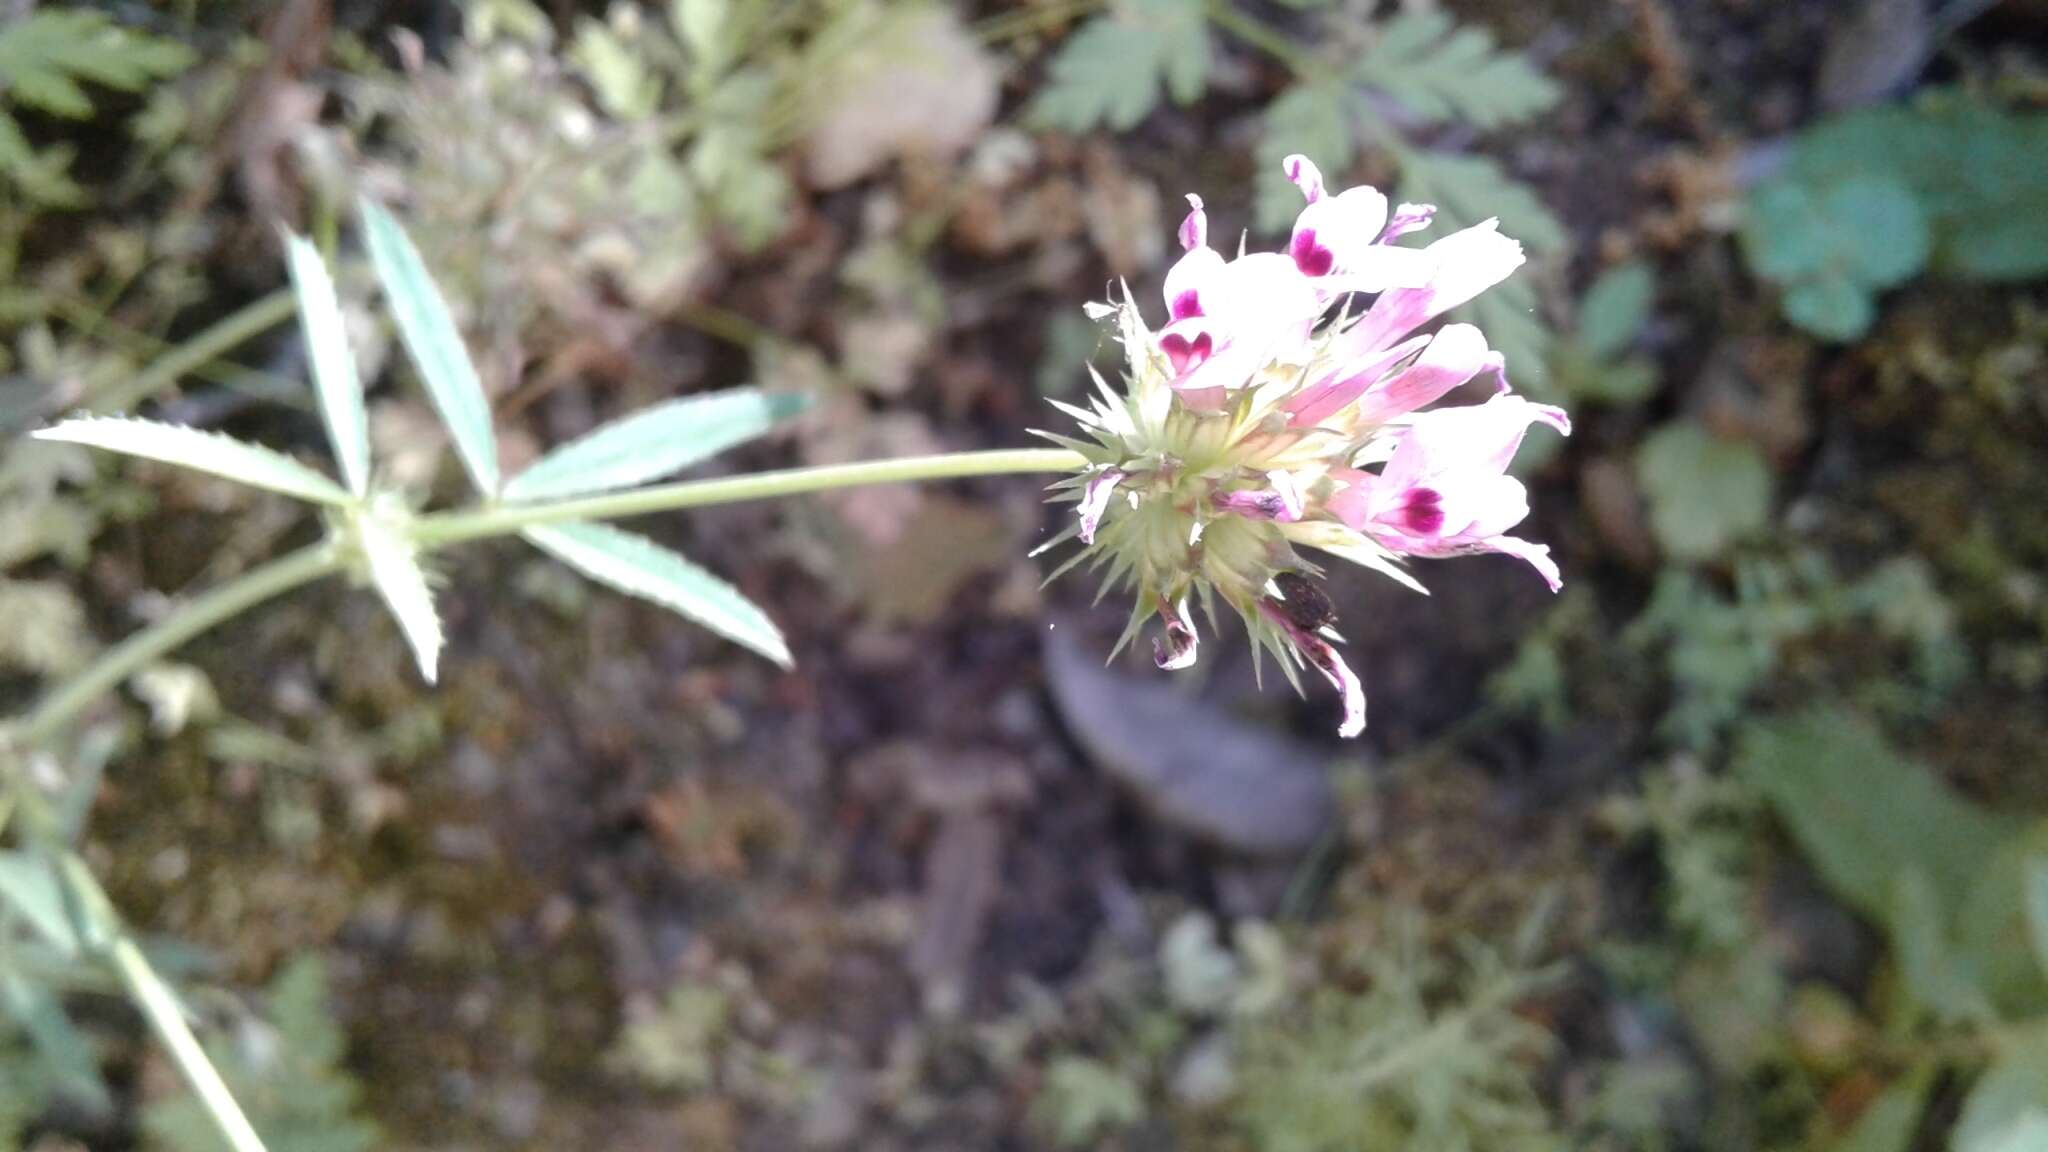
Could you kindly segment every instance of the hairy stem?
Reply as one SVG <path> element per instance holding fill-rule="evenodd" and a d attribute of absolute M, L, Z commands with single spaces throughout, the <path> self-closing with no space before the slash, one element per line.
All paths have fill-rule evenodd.
<path fill-rule="evenodd" d="M 265 1152 L 265 1146 L 185 1020 L 179 1000 L 131 938 L 107 896 L 82 859 L 68 850 L 53 855 L 50 860 L 67 894 L 67 902 L 78 921 L 79 944 L 88 952 L 106 961 L 113 968 L 127 994 L 151 1026 L 233 1152 Z"/>
<path fill-rule="evenodd" d="M 947 454 L 783 470 L 663 485 L 527 505 L 502 505 L 422 517 L 411 524 L 411 538 L 422 548 L 439 548 L 464 541 L 512 534 L 530 526 L 576 520 L 606 520 L 676 509 L 757 500 L 858 486 L 1003 474 L 1062 472 L 1085 467 L 1085 458 L 1064 449 L 1022 449 Z M 97 699 L 155 660 L 208 629 L 264 601 L 339 570 L 344 561 L 332 543 L 323 541 L 270 561 L 205 594 L 108 651 L 85 670 L 62 683 L 18 723 L 0 727 L 0 744 L 36 745 L 56 735 Z"/>
<path fill-rule="evenodd" d="M 409 533 L 421 548 L 436 548 L 463 541 L 511 534 L 531 526 L 578 520 L 606 520 L 684 508 L 750 501 L 867 485 L 1006 474 L 1074 471 L 1087 465 L 1079 454 L 1063 449 L 1024 449 L 957 453 L 773 471 L 639 488 L 626 491 L 528 504 L 501 504 L 477 510 L 428 515 L 414 522 Z"/>
<path fill-rule="evenodd" d="M 276 558 L 201 596 L 106 652 L 89 667 L 59 685 L 15 728 L 0 731 L 23 746 L 41 743 L 58 733 L 98 698 L 155 660 L 199 634 L 257 604 L 339 570 L 343 561 L 334 547 L 323 541 Z"/>
<path fill-rule="evenodd" d="M 265 1152 L 265 1146 L 184 1019 L 175 997 L 132 941 L 124 933 L 114 939 L 107 953 L 134 1003 L 145 1016 L 229 1145 L 237 1152 Z"/>

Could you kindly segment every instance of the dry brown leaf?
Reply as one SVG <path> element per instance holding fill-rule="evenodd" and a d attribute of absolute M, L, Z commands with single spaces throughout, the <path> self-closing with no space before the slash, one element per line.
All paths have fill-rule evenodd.
<path fill-rule="evenodd" d="M 842 59 L 823 89 L 805 145 L 808 176 L 814 185 L 829 189 L 842 187 L 876 171 L 890 159 L 905 155 L 952 156 L 970 145 L 993 118 L 1000 83 L 995 64 L 947 7 L 920 4 L 899 6 L 873 18 L 878 25 L 864 34 L 863 50 Z"/>

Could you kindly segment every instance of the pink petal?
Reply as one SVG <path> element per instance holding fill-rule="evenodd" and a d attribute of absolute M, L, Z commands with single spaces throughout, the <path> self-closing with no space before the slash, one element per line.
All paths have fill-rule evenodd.
<path fill-rule="evenodd" d="M 1115 467 L 1106 467 L 1089 479 L 1083 490 L 1083 496 L 1077 508 L 1080 523 L 1079 538 L 1083 544 L 1092 544 L 1102 516 L 1117 484 L 1125 477 L 1125 473 Z"/>
<path fill-rule="evenodd" d="M 1313 201 L 1298 216 L 1287 251 L 1301 273 L 1315 282 L 1326 299 L 1347 292 L 1379 293 L 1393 287 L 1419 287 L 1430 283 L 1436 273 L 1437 258 L 1422 249 L 1395 248 L 1380 241 L 1387 216 L 1387 198 L 1367 185 Z"/>
<path fill-rule="evenodd" d="M 1494 537 L 1486 542 L 1486 550 L 1516 557 L 1530 564 L 1543 578 L 1553 593 L 1560 591 L 1562 584 L 1560 570 L 1549 554 L 1549 547 L 1515 537 L 1502 535 Z"/>
<path fill-rule="evenodd" d="M 1367 424 L 1379 424 L 1423 408 L 1487 369 L 1499 373 L 1503 362 L 1500 355 L 1489 351 L 1485 337 L 1478 328 L 1468 324 L 1450 324 L 1440 329 L 1414 363 L 1369 388 L 1359 400 L 1359 419 Z"/>
<path fill-rule="evenodd" d="M 1341 738 L 1350 739 L 1361 734 L 1366 724 L 1366 700 L 1362 682 L 1329 641 L 1322 636 L 1298 627 L 1271 601 L 1261 601 L 1261 614 L 1286 634 L 1296 650 L 1340 692 L 1345 713 L 1338 732 Z"/>
<path fill-rule="evenodd" d="M 1224 268 L 1220 280 L 1225 300 L 1218 307 L 1228 312 L 1228 321 L 1233 329 L 1272 325 L 1299 326 L 1302 339 L 1322 313 L 1324 303 L 1290 258 L 1280 253 L 1251 253 L 1230 261 Z"/>
<path fill-rule="evenodd" d="M 1528 426 L 1540 420 L 1569 434 L 1569 420 L 1560 408 L 1531 402 L 1518 395 L 1500 394 L 1476 406 L 1435 409 L 1416 415 L 1381 476 L 1385 481 L 1405 486 L 1448 474 L 1466 472 L 1497 475 L 1505 471 L 1519 447 Z"/>
<path fill-rule="evenodd" d="M 1377 293 L 1396 288 L 1418 288 L 1429 283 L 1436 274 L 1438 260 L 1425 249 L 1404 248 L 1383 244 L 1371 244 L 1340 260 L 1343 271 L 1326 278 L 1322 286 L 1326 293 Z"/>
<path fill-rule="evenodd" d="M 1217 508 L 1250 518 L 1288 523 L 1301 519 L 1303 507 L 1299 489 L 1287 473 L 1275 471 L 1267 475 L 1271 487 L 1264 490 L 1251 489 L 1229 492 L 1216 497 L 1214 503 Z"/>
<path fill-rule="evenodd" d="M 1323 196 L 1323 181 L 1320 171 L 1314 163 L 1303 154 L 1292 154 L 1283 159 L 1283 169 L 1288 179 L 1295 184 L 1310 204 L 1316 203 Z"/>
<path fill-rule="evenodd" d="M 1378 476 L 1361 470 L 1344 468 L 1332 468 L 1329 473 L 1330 478 L 1343 486 L 1325 500 L 1324 507 L 1333 516 L 1353 530 L 1363 531 L 1372 517 L 1380 491 Z"/>
<path fill-rule="evenodd" d="M 1473 474 L 1464 476 L 1449 476 L 1436 488 L 1438 509 L 1441 516 L 1438 534 L 1470 540 L 1495 536 L 1521 522 L 1529 513 L 1527 490 L 1521 482 L 1510 476 L 1489 474 Z"/>
<path fill-rule="evenodd" d="M 1226 268 L 1224 258 L 1213 249 L 1198 246 L 1190 249 L 1168 269 L 1164 281 L 1164 294 L 1170 322 L 1205 315 Z"/>
<path fill-rule="evenodd" d="M 1200 197 L 1194 194 L 1188 194 L 1186 198 L 1190 206 L 1190 211 L 1179 228 L 1179 239 L 1184 249 L 1190 252 L 1206 246 L 1207 223 L 1203 203 Z"/>
<path fill-rule="evenodd" d="M 1358 186 L 1331 197 L 1314 198 L 1298 215 L 1290 240 L 1290 254 L 1304 275 L 1321 276 L 1349 269 L 1374 244 L 1388 217 L 1386 196 L 1368 186 Z"/>
<path fill-rule="evenodd" d="M 1394 289 L 1385 292 L 1345 336 L 1346 343 L 1355 346 L 1360 353 L 1389 345 L 1442 313 L 1467 302 L 1504 279 L 1525 261 L 1519 242 L 1499 234 L 1497 220 L 1491 220 L 1440 239 L 1422 250 L 1436 261 L 1435 274 L 1426 286 Z"/>
<path fill-rule="evenodd" d="M 1188 611 L 1187 603 L 1184 598 L 1176 605 L 1162 599 L 1158 607 L 1158 611 L 1164 625 L 1164 637 L 1154 641 L 1155 665 L 1163 670 L 1180 670 L 1192 666 L 1197 661 L 1199 640 Z"/>
<path fill-rule="evenodd" d="M 1375 351 L 1356 364 L 1347 364 L 1337 373 L 1300 390 L 1283 402 L 1282 409 L 1290 414 L 1289 427 L 1311 427 L 1322 423 L 1378 383 L 1390 368 L 1423 347 L 1430 338 L 1417 336 L 1392 348 Z"/>
<path fill-rule="evenodd" d="M 1436 205 L 1402 203 L 1394 211 L 1379 239 L 1379 244 L 1390 244 L 1402 235 L 1428 227 L 1433 220 L 1436 210 Z"/>

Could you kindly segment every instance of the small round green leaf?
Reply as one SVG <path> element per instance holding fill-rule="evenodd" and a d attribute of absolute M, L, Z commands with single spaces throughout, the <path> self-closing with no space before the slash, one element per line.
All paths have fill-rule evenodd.
<path fill-rule="evenodd" d="M 1742 246 L 1751 268 L 1762 278 L 1782 283 L 1800 280 L 1822 269 L 1828 256 L 1825 227 L 1817 206 L 1805 187 L 1786 179 L 1761 185 L 1748 196 L 1740 233 Z"/>
<path fill-rule="evenodd" d="M 1652 530 L 1667 553 L 1680 560 L 1709 559 L 1736 541 L 1761 529 L 1769 518 L 1772 481 L 1769 467 L 1756 447 L 1748 442 L 1723 440 L 1690 422 L 1675 422 L 1652 434 L 1640 448 L 1636 462 L 1639 481 L 1648 500 Z"/>
<path fill-rule="evenodd" d="M 1782 302 L 1785 316 L 1802 329 L 1828 340 L 1846 342 L 1859 338 L 1868 330 L 1875 318 L 1875 306 L 1868 290 L 1840 275 L 1825 275 L 1793 286 L 1785 291 Z"/>
<path fill-rule="evenodd" d="M 1925 268 L 1930 249 L 1930 235 L 1925 213 L 1909 189 L 1896 179 L 1874 175 L 1855 178 L 1829 189 L 1823 196 L 1821 209 L 1828 220 L 1832 246 L 1839 253 L 1838 263 L 1845 273 L 1866 285 L 1879 288 L 1896 286 Z"/>

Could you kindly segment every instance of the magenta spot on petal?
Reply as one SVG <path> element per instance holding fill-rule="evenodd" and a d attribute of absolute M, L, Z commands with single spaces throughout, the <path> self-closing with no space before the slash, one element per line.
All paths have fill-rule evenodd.
<path fill-rule="evenodd" d="M 1170 308 L 1171 319 L 1176 320 L 1202 316 L 1203 314 L 1199 294 L 1196 290 L 1191 289 L 1182 292 L 1175 297 Z"/>
<path fill-rule="evenodd" d="M 1294 234 L 1290 248 L 1290 254 L 1303 274 L 1314 277 L 1327 275 L 1334 266 L 1334 253 L 1326 247 L 1319 246 L 1316 241 L 1316 232 L 1312 229 L 1303 229 Z"/>
<path fill-rule="evenodd" d="M 1175 375 L 1182 375 L 1209 359 L 1213 349 L 1213 340 L 1208 332 L 1199 333 L 1192 342 L 1179 333 L 1169 333 L 1160 339 L 1160 350 L 1168 359 Z"/>
<path fill-rule="evenodd" d="M 1409 492 L 1403 506 L 1396 515 L 1402 530 L 1413 536 L 1432 536 L 1440 531 L 1444 522 L 1444 513 L 1441 506 L 1441 496 L 1437 491 L 1427 488 L 1415 488 Z"/>

